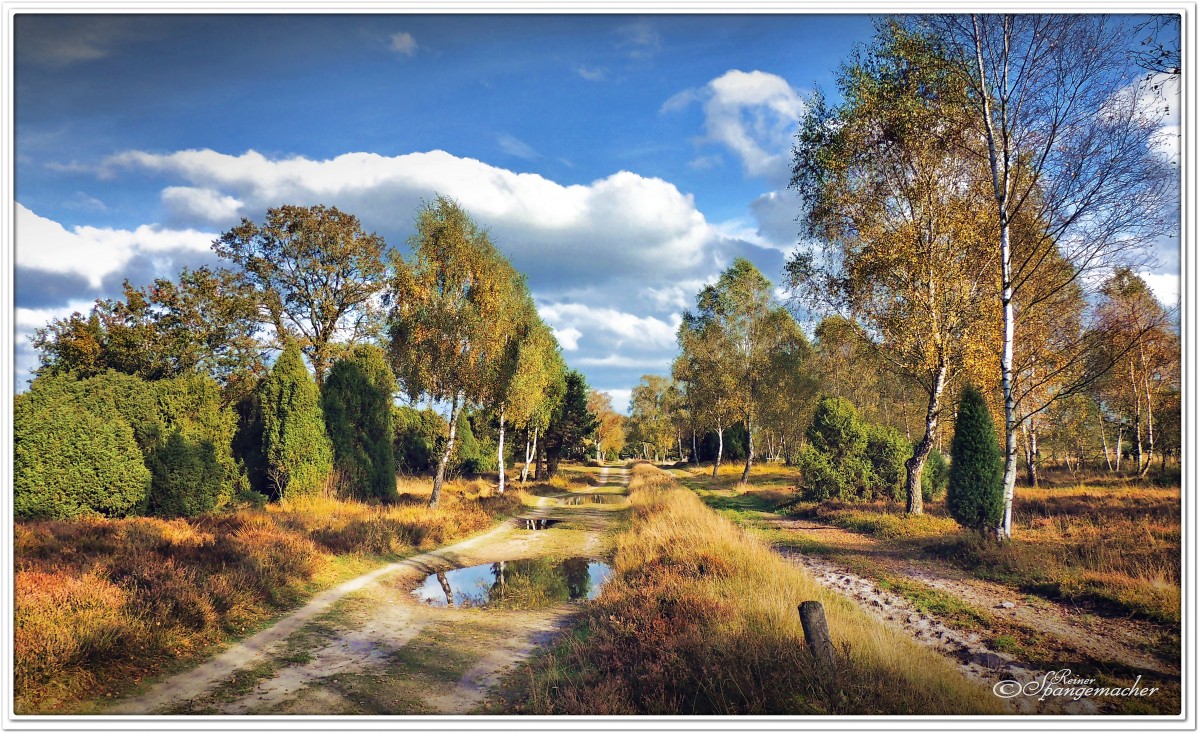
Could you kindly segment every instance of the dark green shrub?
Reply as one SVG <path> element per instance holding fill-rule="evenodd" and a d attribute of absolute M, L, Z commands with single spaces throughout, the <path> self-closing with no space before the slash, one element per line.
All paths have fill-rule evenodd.
<path fill-rule="evenodd" d="M 150 502 L 150 513 L 165 517 L 188 517 L 212 510 L 222 498 L 230 498 L 224 491 L 225 473 L 217 457 L 216 447 L 208 439 L 190 440 L 176 429 L 168 439 L 150 452 L 147 463 L 152 475 Z"/>
<path fill-rule="evenodd" d="M 810 425 L 806 433 L 807 441 L 817 450 L 828 455 L 835 464 L 846 457 L 860 456 L 866 448 L 867 440 L 867 431 L 852 403 L 842 398 L 823 397 L 819 402 Z"/>
<path fill-rule="evenodd" d="M 983 395 L 973 386 L 967 385 L 961 398 L 952 442 L 946 506 L 949 512 L 962 526 L 983 532 L 998 525 L 1003 511 L 1002 456 L 992 419 Z"/>
<path fill-rule="evenodd" d="M 181 514 L 180 507 L 192 508 L 190 512 L 204 512 L 221 505 L 247 484 L 247 478 L 233 457 L 232 446 L 237 420 L 236 412 L 223 404 L 220 386 L 212 378 L 196 373 L 168 379 L 149 381 L 124 373 L 111 371 L 71 383 L 68 388 L 76 397 L 79 404 L 99 415 L 119 415 L 129 423 L 153 478 L 150 501 L 151 510 L 159 515 L 160 509 L 173 516 Z M 174 433 L 179 433 L 186 444 L 197 447 L 207 444 L 213 450 L 202 453 L 215 467 L 202 467 L 195 462 L 200 453 L 168 469 L 156 458 Z M 197 497 L 188 499 L 181 496 L 190 485 L 196 487 Z M 171 461 L 182 460 L 178 443 L 170 453 Z M 208 484 L 215 476 L 220 489 L 214 495 Z M 159 481 L 170 481 L 171 487 L 159 487 Z M 186 466 L 192 473 L 190 479 L 183 474 Z"/>
<path fill-rule="evenodd" d="M 898 501 L 903 501 L 906 476 L 905 462 L 912 452 L 912 446 L 905 437 L 893 428 L 872 423 L 867 429 L 867 440 L 865 450 L 865 457 L 871 468 L 871 476 L 868 481 L 872 497 L 879 495 Z"/>
<path fill-rule="evenodd" d="M 393 437 L 391 399 L 396 389 L 395 378 L 386 363 L 381 348 L 363 345 L 355 348 L 348 358 L 337 361 L 330 370 L 322 389 L 322 404 L 327 431 L 333 447 L 335 467 L 349 486 L 350 492 L 354 497 L 390 499 L 395 496 L 396 463 L 392 443 Z"/>
<path fill-rule="evenodd" d="M 399 471 L 409 474 L 420 474 L 432 471 L 436 466 L 439 450 L 442 445 L 446 431 L 446 421 L 434 411 L 428 408 L 420 410 L 406 406 L 394 406 L 392 410 L 393 430 L 393 449 Z"/>
<path fill-rule="evenodd" d="M 113 371 L 109 371 L 78 381 L 72 381 L 70 388 L 80 403 L 96 414 L 118 414 L 131 426 L 138 444 L 143 453 L 148 453 L 165 438 L 169 432 L 165 426 L 156 391 L 148 382 L 134 375 Z"/>
<path fill-rule="evenodd" d="M 333 470 L 332 448 L 326 433 L 321 409 L 319 392 L 303 361 L 299 347 L 291 342 L 281 354 L 259 387 L 263 432 L 263 449 L 268 487 L 275 496 L 289 498 L 315 494 L 324 488 Z"/>
<path fill-rule="evenodd" d="M 200 511 L 206 511 L 227 501 L 236 493 L 246 488 L 248 480 L 232 454 L 232 446 L 237 427 L 237 415 L 233 408 L 224 404 L 220 385 L 210 377 L 196 373 L 147 383 L 154 388 L 166 439 L 166 433 L 179 432 L 184 440 L 195 446 L 209 445 L 212 449 L 212 459 L 219 466 L 220 490 L 217 495 L 198 502 L 188 502 L 189 506 L 209 505 Z M 211 479 L 210 472 L 203 476 Z"/>
<path fill-rule="evenodd" d="M 248 491 L 252 491 L 265 497 L 270 494 L 267 478 L 267 468 L 265 456 L 263 452 L 263 427 L 260 390 L 261 381 L 252 391 L 240 398 L 234 406 L 236 426 L 232 444 L 232 453 L 246 479 Z"/>
<path fill-rule="evenodd" d="M 922 471 L 921 484 L 923 500 L 927 502 L 941 498 L 946 491 L 949 477 L 949 466 L 944 456 L 934 447 L 927 458 Z"/>
<path fill-rule="evenodd" d="M 808 444 L 800 454 L 798 464 L 801 470 L 800 491 L 804 500 L 819 501 L 834 498 L 844 500 L 861 499 L 865 497 L 873 480 L 871 466 L 865 455 L 868 443 L 868 425 L 862 422 L 853 405 L 845 399 L 825 397 L 819 402 L 812 421 L 806 432 Z"/>
<path fill-rule="evenodd" d="M 823 501 L 842 498 L 845 492 L 845 484 L 842 473 L 833 466 L 827 454 L 818 450 L 810 444 L 800 450 L 797 463 L 801 473 L 800 489 L 803 499 L 810 501 Z"/>
<path fill-rule="evenodd" d="M 455 471 L 463 474 L 472 475 L 497 470 L 496 444 L 492 441 L 482 440 L 478 437 L 484 430 L 483 417 L 479 412 L 469 415 L 464 411 L 460 413 L 454 452 Z"/>
<path fill-rule="evenodd" d="M 96 414 L 75 400 L 73 378 L 36 378 L 28 393 L 16 397 L 14 408 L 14 514 L 21 518 L 45 518 L 64 519 L 95 514 L 116 517 L 145 512 L 151 479 L 131 426 L 120 415 L 113 413 Z"/>

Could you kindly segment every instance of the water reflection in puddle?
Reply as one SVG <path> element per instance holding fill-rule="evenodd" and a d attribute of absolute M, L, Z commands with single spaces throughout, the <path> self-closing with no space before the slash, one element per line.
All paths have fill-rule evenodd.
<path fill-rule="evenodd" d="M 612 571 L 608 565 L 588 558 L 575 558 L 556 560 L 541 558 L 485 564 L 431 574 L 411 593 L 418 601 L 437 607 L 481 607 L 511 609 L 528 609 L 555 605 L 564 602 L 595 598 Z"/>
<path fill-rule="evenodd" d="M 560 520 L 545 518 L 516 518 L 517 527 L 526 530 L 544 530 L 558 523 Z"/>
<path fill-rule="evenodd" d="M 561 505 L 574 506 L 586 504 L 618 504 L 624 502 L 625 498 L 624 495 L 610 494 L 593 494 L 589 495 L 577 495 L 563 498 L 559 500 Z"/>

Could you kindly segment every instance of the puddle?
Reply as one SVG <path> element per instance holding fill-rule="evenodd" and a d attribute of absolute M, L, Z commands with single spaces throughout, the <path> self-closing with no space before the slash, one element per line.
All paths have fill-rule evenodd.
<path fill-rule="evenodd" d="M 560 499 L 560 504 L 567 506 L 574 506 L 588 504 L 619 504 L 625 501 L 625 496 L 617 494 L 593 494 L 589 495 L 578 495 L 567 497 Z"/>
<path fill-rule="evenodd" d="M 612 571 L 608 565 L 588 558 L 557 560 L 542 558 L 486 564 L 431 574 L 411 593 L 419 602 L 439 607 L 479 607 L 509 609 L 530 609 L 556 605 L 565 602 L 595 598 Z"/>
<path fill-rule="evenodd" d="M 561 521 L 556 519 L 542 518 L 516 518 L 516 524 L 518 528 L 528 530 L 544 530 L 556 524 Z"/>

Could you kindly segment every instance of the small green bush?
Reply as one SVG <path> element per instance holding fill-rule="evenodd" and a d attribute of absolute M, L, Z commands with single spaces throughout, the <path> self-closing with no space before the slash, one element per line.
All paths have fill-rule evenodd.
<path fill-rule="evenodd" d="M 921 485 L 923 500 L 927 502 L 940 498 L 945 494 L 949 478 L 949 466 L 944 456 L 934 447 L 927 458 L 922 470 Z"/>
<path fill-rule="evenodd" d="M 481 440 L 478 434 L 482 433 L 484 416 L 479 413 L 469 415 L 464 411 L 460 414 L 454 453 L 455 472 L 472 475 L 497 470 L 497 459 L 496 444 L 488 440 Z"/>
<path fill-rule="evenodd" d="M 212 510 L 222 498 L 229 499 L 223 492 L 225 473 L 218 460 L 216 447 L 208 439 L 190 440 L 176 429 L 168 439 L 150 452 L 147 463 L 153 477 L 150 498 L 150 510 L 153 514 L 165 517 L 188 517 Z"/>
<path fill-rule="evenodd" d="M 961 398 L 952 442 L 946 506 L 951 516 L 964 527 L 983 532 L 998 525 L 1003 511 L 1002 457 L 993 422 L 983 395 L 973 386 L 967 385 Z"/>
<path fill-rule="evenodd" d="M 843 398 L 824 397 L 819 402 L 811 423 L 806 433 L 807 440 L 815 449 L 829 456 L 835 464 L 847 457 L 859 456 L 866 449 L 867 439 L 867 431 L 856 410 L 851 402 Z"/>
<path fill-rule="evenodd" d="M 393 440 L 393 449 L 399 471 L 409 474 L 420 474 L 432 471 L 438 459 L 438 452 L 442 445 L 446 431 L 446 421 L 434 411 L 428 408 L 420 410 L 406 406 L 394 406 L 392 410 Z"/>
<path fill-rule="evenodd" d="M 131 426 L 119 415 L 111 413 L 97 414 L 75 401 L 72 377 L 36 378 L 28 393 L 16 397 L 14 408 L 14 515 L 19 518 L 65 519 L 98 514 L 112 518 L 145 512 L 151 479 Z"/>
<path fill-rule="evenodd" d="M 912 446 L 905 437 L 893 428 L 872 423 L 867 430 L 867 441 L 865 449 L 865 457 L 871 468 L 870 488 L 872 497 L 879 495 L 898 501 L 904 501 L 905 494 L 906 471 L 905 462 L 912 452 Z"/>
<path fill-rule="evenodd" d="M 152 477 L 149 506 L 151 512 L 172 516 L 204 512 L 223 504 L 247 484 L 246 475 L 234 458 L 232 448 L 237 418 L 233 410 L 223 404 L 220 386 L 211 378 L 198 374 L 188 374 L 168 379 L 148 381 L 133 375 L 110 371 L 81 380 L 70 380 L 64 384 L 80 405 L 98 415 L 118 415 L 130 425 Z M 184 443 L 176 442 L 168 451 L 166 445 L 177 432 Z M 197 462 L 202 457 L 213 466 L 200 466 Z M 194 488 L 195 497 L 185 497 L 190 488 Z M 213 492 L 209 482 L 216 480 L 217 491 Z M 193 447 L 190 455 L 181 447 L 185 445 Z M 206 445 L 212 452 L 198 448 Z"/>
<path fill-rule="evenodd" d="M 799 492 L 802 498 L 813 501 L 836 499 L 851 501 L 871 498 L 877 480 L 867 451 L 872 427 L 860 418 L 854 404 L 844 398 L 823 397 L 817 407 L 805 436 L 808 442 L 798 457 L 800 472 Z M 881 469 L 888 473 L 882 458 L 886 452 L 878 445 L 881 453 Z"/>
<path fill-rule="evenodd" d="M 349 357 L 335 362 L 322 388 L 322 404 L 326 426 L 333 447 L 335 466 L 348 483 L 351 495 L 360 499 L 370 498 L 391 499 L 395 497 L 396 465 L 392 441 L 393 434 L 391 400 L 396 388 L 395 378 L 386 363 L 383 352 L 377 347 L 364 345 L 355 348 Z"/>
<path fill-rule="evenodd" d="M 801 449 L 797 462 L 801 473 L 800 489 L 804 500 L 821 502 L 832 499 L 840 499 L 844 497 L 845 489 L 842 473 L 836 470 L 830 461 L 828 454 L 820 451 L 810 444 Z"/>

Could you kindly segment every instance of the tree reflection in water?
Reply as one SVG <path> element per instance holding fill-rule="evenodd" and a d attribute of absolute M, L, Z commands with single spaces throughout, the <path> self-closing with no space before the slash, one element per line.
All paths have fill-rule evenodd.
<path fill-rule="evenodd" d="M 512 609 L 528 609 L 552 606 L 568 602 L 594 598 L 610 570 L 607 565 L 587 558 L 578 557 L 560 560 L 542 558 L 499 562 L 431 574 L 424 583 L 412 592 L 418 600 L 434 606 L 481 607 Z"/>

